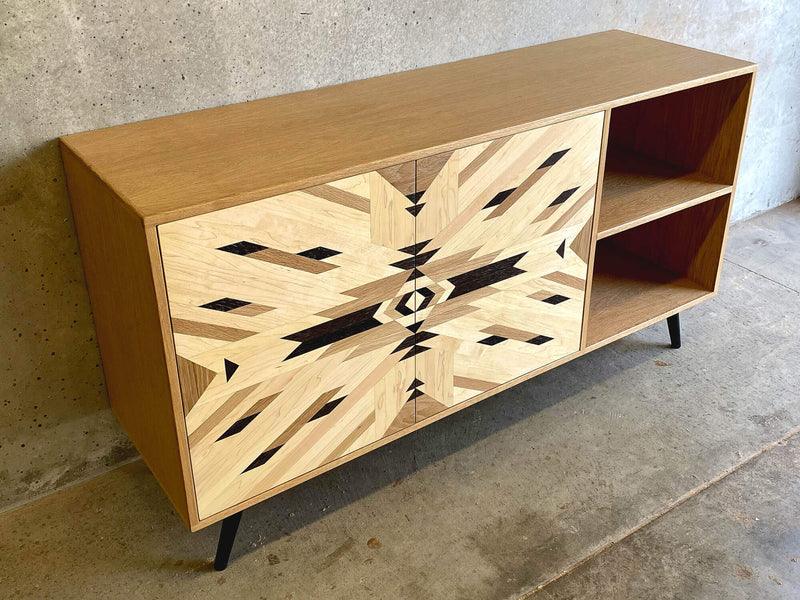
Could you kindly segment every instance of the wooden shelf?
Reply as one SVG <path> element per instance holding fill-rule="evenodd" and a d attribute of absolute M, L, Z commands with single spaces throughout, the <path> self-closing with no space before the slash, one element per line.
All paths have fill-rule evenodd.
<path fill-rule="evenodd" d="M 709 296 L 714 293 L 689 279 L 679 276 L 636 255 L 608 244 L 598 245 L 588 318 L 587 347 L 601 345 L 655 321 Z"/>
<path fill-rule="evenodd" d="M 619 147 L 609 147 L 606 162 L 600 208 L 598 240 L 730 192 L 733 186 L 719 182 L 698 172 L 689 172 L 662 161 Z"/>

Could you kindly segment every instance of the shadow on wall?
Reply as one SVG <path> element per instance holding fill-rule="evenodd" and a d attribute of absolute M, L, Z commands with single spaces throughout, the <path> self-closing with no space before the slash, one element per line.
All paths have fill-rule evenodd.
<path fill-rule="evenodd" d="M 22 159 L 0 163 L 0 324 L 0 364 L 4 373 L 0 380 L 0 447 L 5 457 L 0 468 L 0 509 L 26 501 L 129 459 L 137 454 L 108 409 L 104 381 L 57 139 L 49 141 L 28 151 L 18 152 Z"/>

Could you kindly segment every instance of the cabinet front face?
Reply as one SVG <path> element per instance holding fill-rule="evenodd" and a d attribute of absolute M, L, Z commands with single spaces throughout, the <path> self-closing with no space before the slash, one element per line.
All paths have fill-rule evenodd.
<path fill-rule="evenodd" d="M 203 519 L 294 479 L 447 408 L 578 350 L 603 116 L 596 114 L 324 185 L 165 224 L 158 228 L 199 517 Z"/>
<path fill-rule="evenodd" d="M 288 481 L 414 423 L 414 403 L 409 401 L 415 380 L 413 346 L 413 280 L 409 280 L 408 260 L 413 262 L 414 222 L 410 200 L 376 171 L 344 180 L 158 226 L 199 515 L 202 519 Z M 414 163 L 382 172 L 401 187 L 413 187 Z"/>
<path fill-rule="evenodd" d="M 416 415 L 418 421 L 579 350 L 589 249 L 603 122 L 602 112 L 417 161 L 416 286 L 418 333 Z"/>

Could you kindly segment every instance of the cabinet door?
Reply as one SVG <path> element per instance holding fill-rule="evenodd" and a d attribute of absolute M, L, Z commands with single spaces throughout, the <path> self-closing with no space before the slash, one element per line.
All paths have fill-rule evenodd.
<path fill-rule="evenodd" d="M 415 242 L 413 204 L 404 193 L 414 194 L 414 163 L 409 164 L 162 225 L 158 228 L 200 519 L 204 518 L 300 476 L 415 422 L 414 403 L 409 401 L 415 377 L 413 354 L 414 282 L 409 277 Z"/>
<path fill-rule="evenodd" d="M 579 350 L 589 246 L 604 115 L 598 113 L 417 161 L 416 202 L 416 265 L 417 330 L 415 396 L 417 421 Z"/>

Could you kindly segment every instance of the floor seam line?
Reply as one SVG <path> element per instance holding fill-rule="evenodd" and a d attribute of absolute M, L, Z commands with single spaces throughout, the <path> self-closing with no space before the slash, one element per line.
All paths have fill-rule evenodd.
<path fill-rule="evenodd" d="M 693 489 L 686 493 L 664 509 L 647 518 L 623 534 L 601 546 L 561 572 L 527 592 L 517 598 L 517 600 L 526 600 L 545 589 L 549 585 L 564 577 L 603 553 L 669 513 L 691 499 L 696 497 L 734 473 L 738 471 L 777 446 L 785 445 L 788 440 L 800 433 L 800 425 L 791 429 L 777 440 L 766 444 L 739 463 L 715 476 L 705 483 Z"/>
<path fill-rule="evenodd" d="M 728 262 L 762 278 L 767 280 L 795 293 L 800 294 L 800 290 L 796 290 L 793 288 L 780 282 L 770 278 L 760 273 L 731 260 L 725 257 L 724 262 Z"/>

